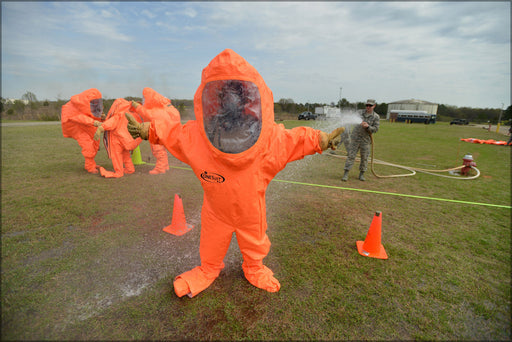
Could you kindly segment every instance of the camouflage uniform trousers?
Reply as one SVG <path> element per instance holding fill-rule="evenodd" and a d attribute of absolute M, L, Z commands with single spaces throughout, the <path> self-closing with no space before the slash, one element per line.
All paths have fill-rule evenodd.
<path fill-rule="evenodd" d="M 347 149 L 348 155 L 344 168 L 345 171 L 349 171 L 352 167 L 354 163 L 358 151 L 359 149 L 361 159 L 359 169 L 362 172 L 367 172 L 368 160 L 371 150 L 371 142 L 367 141 L 367 139 L 352 139 Z"/>
<path fill-rule="evenodd" d="M 337 146 L 337 150 L 340 150 L 343 143 L 348 154 L 351 139 L 349 133 L 346 129 L 345 132 L 340 135 L 336 140 L 335 138 L 335 145 Z"/>

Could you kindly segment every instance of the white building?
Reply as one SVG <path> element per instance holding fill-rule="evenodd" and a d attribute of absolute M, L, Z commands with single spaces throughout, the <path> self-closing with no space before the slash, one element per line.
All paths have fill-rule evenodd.
<path fill-rule="evenodd" d="M 339 108 L 335 107 L 328 106 L 324 106 L 322 107 L 316 107 L 315 110 L 315 114 L 319 117 L 317 118 L 328 119 L 337 118 L 341 118 L 341 112 Z"/>
<path fill-rule="evenodd" d="M 15 104 L 13 103 L 19 99 L 10 98 L 6 98 L 5 100 L 4 98 L 4 103 L 9 104 Z M 30 102 L 27 100 L 18 100 L 21 101 L 26 105 Z"/>
<path fill-rule="evenodd" d="M 394 110 L 419 111 L 423 111 L 429 114 L 433 114 L 437 116 L 438 104 L 426 101 L 415 99 L 411 99 L 409 100 L 405 100 L 388 103 L 388 107 L 387 112 L 386 119 L 390 120 L 390 112 Z"/>

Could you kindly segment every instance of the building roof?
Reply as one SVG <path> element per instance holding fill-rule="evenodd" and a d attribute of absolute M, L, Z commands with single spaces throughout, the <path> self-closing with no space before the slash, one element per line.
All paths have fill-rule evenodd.
<path fill-rule="evenodd" d="M 416 99 L 411 99 L 407 100 L 404 100 L 387 103 L 390 104 L 422 104 L 431 105 L 435 105 L 438 103 L 434 103 L 422 100 Z"/>

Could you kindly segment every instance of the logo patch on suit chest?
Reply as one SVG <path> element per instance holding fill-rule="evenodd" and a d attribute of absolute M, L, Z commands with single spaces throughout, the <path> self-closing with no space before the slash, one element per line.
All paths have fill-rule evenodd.
<path fill-rule="evenodd" d="M 211 183 L 222 183 L 225 181 L 225 177 L 219 174 L 205 171 L 203 171 L 200 176 L 204 181 Z"/>

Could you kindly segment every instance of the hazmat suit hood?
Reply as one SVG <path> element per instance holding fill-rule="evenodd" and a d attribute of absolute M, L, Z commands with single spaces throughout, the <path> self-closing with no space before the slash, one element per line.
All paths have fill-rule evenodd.
<path fill-rule="evenodd" d="M 95 88 L 91 88 L 79 94 L 75 95 L 71 97 L 70 102 L 78 109 L 80 113 L 85 114 L 93 118 L 98 118 L 94 116 L 91 110 L 91 100 L 101 99 L 102 95 L 99 90 Z"/>
<path fill-rule="evenodd" d="M 194 108 L 196 117 L 203 136 L 209 143 L 210 148 L 217 158 L 234 162 L 248 161 L 256 154 L 260 152 L 270 137 L 271 126 L 274 122 L 274 106 L 272 93 L 257 70 L 239 55 L 230 49 L 226 49 L 214 58 L 207 67 L 203 69 L 201 83 L 194 96 Z"/>
<path fill-rule="evenodd" d="M 145 109 L 161 108 L 165 107 L 171 104 L 171 101 L 151 88 L 147 87 L 143 89 L 143 96 L 144 102 L 143 102 Z"/>
<path fill-rule="evenodd" d="M 78 139 L 78 136 L 85 132 L 92 139 L 97 128 L 93 126 L 94 121 L 101 119 L 101 113 L 99 117 L 95 117 L 91 110 L 91 101 L 97 99 L 101 99 L 102 95 L 97 89 L 91 88 L 79 94 L 72 96 L 70 100 L 65 104 L 62 107 L 61 121 L 63 136 Z"/>

